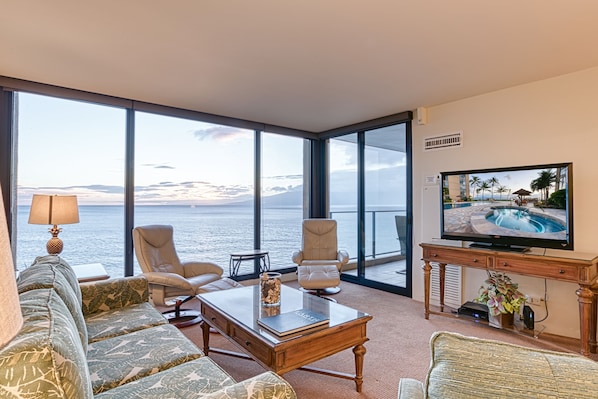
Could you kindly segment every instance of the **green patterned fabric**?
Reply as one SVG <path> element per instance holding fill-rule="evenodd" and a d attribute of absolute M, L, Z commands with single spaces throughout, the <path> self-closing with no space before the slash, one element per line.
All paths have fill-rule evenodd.
<path fill-rule="evenodd" d="M 561 399 L 565 398 L 576 399 L 595 399 L 598 394 L 598 363 L 578 355 L 534 349 L 501 342 L 467 337 L 452 333 L 441 332 L 433 335 L 431 339 L 432 353 L 432 360 L 430 369 L 424 384 L 427 399 L 474 399 L 482 398 Z"/>
<path fill-rule="evenodd" d="M 271 398 L 276 399 L 296 399 L 296 394 L 291 386 L 285 381 L 273 372 L 267 372 L 227 387 L 223 389 L 204 396 L 199 398 L 210 399 L 229 399 L 233 398 L 238 399 Z"/>
<path fill-rule="evenodd" d="M 182 398 L 199 398 L 205 395 L 234 384 L 234 380 L 208 357 L 203 357 L 198 359 L 179 365 L 144 378 L 139 379 L 97 395 L 95 399 L 140 399 L 151 398 L 155 399 Z"/>
<path fill-rule="evenodd" d="M 424 389 L 423 384 L 419 381 L 414 379 L 408 378 L 403 378 L 399 381 L 398 392 L 398 398 L 401 399 L 405 398 L 414 399 L 424 399 Z"/>
<path fill-rule="evenodd" d="M 58 294 L 52 289 L 39 289 L 26 292 L 20 295 L 21 308 L 25 322 L 18 335 L 6 346 L 0 350 L 0 397 L 13 398 L 80 398 L 85 399 L 93 397 L 86 358 L 71 314 Z"/>
<path fill-rule="evenodd" d="M 291 387 L 275 374 L 269 373 L 238 383 L 219 367 L 149 303 L 148 281 L 142 276 L 115 279 L 81 284 L 76 283 L 76 277 L 69 265 L 57 256 L 39 257 L 35 263 L 20 274 L 18 281 L 24 324 L 18 335 L 0 351 L 0 398 L 62 398 L 73 399 L 110 398 L 229 398 L 292 399 L 296 397 Z"/>
<path fill-rule="evenodd" d="M 38 262 L 21 272 L 17 280 L 18 291 L 21 293 L 37 289 L 50 288 L 54 289 L 64 302 L 71 314 L 77 327 L 83 348 L 86 352 L 87 348 L 88 336 L 86 324 L 82 314 L 80 291 L 78 296 L 73 290 L 72 286 L 61 270 L 53 264 L 49 262 L 45 263 Z M 58 256 L 52 256 L 52 258 L 58 260 Z"/>
<path fill-rule="evenodd" d="M 80 304 L 82 303 L 81 293 L 78 280 L 76 274 L 70 265 L 63 259 L 57 255 L 46 255 L 44 256 L 36 257 L 34 261 L 31 266 L 42 265 L 51 267 L 62 274 L 66 279 L 77 297 Z"/>
<path fill-rule="evenodd" d="M 107 311 L 118 308 L 122 308 L 136 304 L 148 302 L 149 296 L 147 279 L 142 276 L 135 276 L 133 277 L 116 278 L 89 283 L 84 283 L 80 285 L 82 296 L 82 308 L 84 317 L 99 312 Z"/>
<path fill-rule="evenodd" d="M 151 327 L 168 323 L 165 317 L 148 302 L 145 302 L 121 308 L 114 309 L 104 312 L 94 313 L 85 318 L 85 322 L 87 326 L 89 344 L 90 343 Z"/>
<path fill-rule="evenodd" d="M 94 395 L 96 394 L 175 366 L 203 356 L 203 352 L 198 348 L 175 327 L 170 324 L 166 324 L 91 343 L 88 348 L 88 363 Z"/>

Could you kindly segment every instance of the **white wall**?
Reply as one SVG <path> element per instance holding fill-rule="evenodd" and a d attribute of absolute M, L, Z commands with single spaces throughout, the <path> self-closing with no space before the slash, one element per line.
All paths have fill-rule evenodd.
<path fill-rule="evenodd" d="M 439 236 L 439 219 L 438 188 L 424 185 L 424 178 L 443 171 L 563 162 L 573 162 L 574 217 L 574 243 L 576 252 L 598 252 L 598 163 L 598 67 L 583 71 L 428 108 L 428 122 L 424 125 L 413 124 L 413 156 L 414 206 L 413 299 L 423 301 L 423 275 L 421 269 L 421 248 L 417 244 Z M 578 306 L 575 291 L 578 285 L 547 280 L 549 317 L 544 323 L 547 333 L 579 338 Z M 463 131 L 463 147 L 455 149 L 423 152 L 423 138 L 458 131 Z M 464 301 L 476 298 L 478 289 L 485 279 L 485 271 L 464 268 Z M 513 280 L 519 283 L 522 292 L 536 296 L 544 295 L 544 279 L 512 275 Z M 544 308 L 533 307 L 537 321 L 545 315 Z"/>

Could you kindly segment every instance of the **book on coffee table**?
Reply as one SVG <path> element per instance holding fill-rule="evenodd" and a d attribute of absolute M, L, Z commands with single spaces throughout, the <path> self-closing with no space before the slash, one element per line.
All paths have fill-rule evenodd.
<path fill-rule="evenodd" d="M 305 309 L 300 309 L 283 313 L 277 315 L 259 318 L 257 321 L 258 325 L 279 336 L 286 336 L 306 330 L 313 329 L 317 327 L 325 327 L 329 322 L 329 318 L 322 314 Z"/>

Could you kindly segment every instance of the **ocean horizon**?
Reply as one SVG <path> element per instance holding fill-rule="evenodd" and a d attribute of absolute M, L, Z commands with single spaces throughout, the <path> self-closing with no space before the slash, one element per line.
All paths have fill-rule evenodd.
<path fill-rule="evenodd" d="M 230 253 L 253 249 L 253 207 L 245 205 L 142 205 L 135 207 L 135 226 L 154 224 L 168 224 L 173 226 L 175 246 L 181 261 L 204 261 L 216 263 L 223 268 L 228 276 Z M 59 255 L 71 265 L 101 263 L 112 277 L 124 276 L 124 206 L 112 205 L 79 205 L 80 220 L 79 224 L 61 225 L 62 231 L 59 236 L 64 241 L 64 251 Z M 269 251 L 271 269 L 280 269 L 294 266 L 291 260 L 292 253 L 301 247 L 301 225 L 303 218 L 303 208 L 295 206 L 262 209 L 262 239 L 260 247 Z M 17 240 L 16 263 L 18 271 L 28 267 L 36 257 L 46 255 L 46 243 L 51 237 L 47 226 L 28 224 L 29 206 L 19 206 L 17 218 Z M 385 254 L 398 252 L 400 248 L 397 238 L 394 216 L 405 212 L 386 208 L 376 211 L 376 254 Z M 356 213 L 346 206 L 332 213 L 332 217 L 337 220 L 339 248 L 346 249 L 353 259 L 356 255 Z M 239 274 L 246 274 L 253 271 L 253 262 L 242 262 Z M 371 237 L 371 211 L 368 216 L 366 237 Z M 141 273 L 136 259 L 134 259 L 134 274 Z M 372 254 L 372 243 L 368 242 L 366 246 L 366 254 Z"/>

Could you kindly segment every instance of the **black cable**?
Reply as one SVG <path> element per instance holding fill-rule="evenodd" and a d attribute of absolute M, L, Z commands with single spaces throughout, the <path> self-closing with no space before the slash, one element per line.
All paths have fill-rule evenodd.
<path fill-rule="evenodd" d="M 534 321 L 536 322 L 540 322 L 545 321 L 548 317 L 549 311 L 548 313 L 547 298 L 547 281 L 548 280 L 544 279 L 544 300 L 545 310 L 545 314 L 544 318 Z"/>

